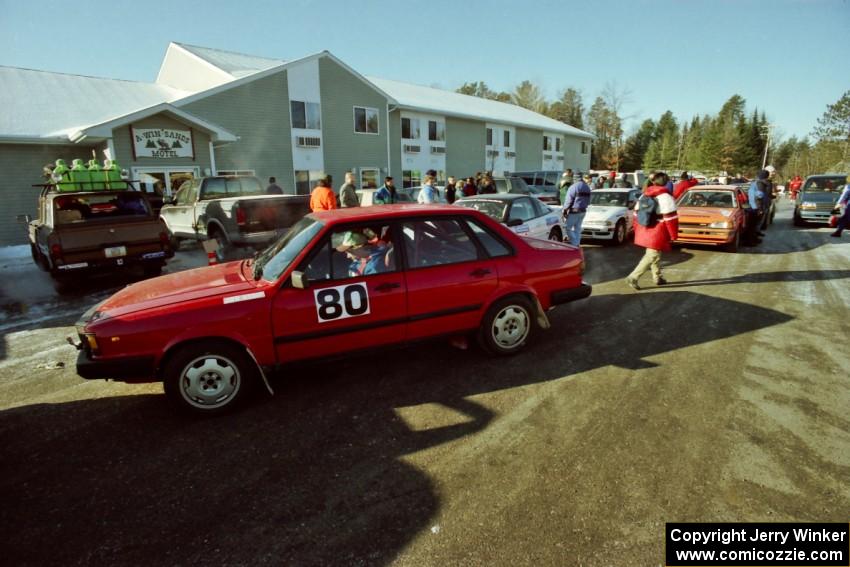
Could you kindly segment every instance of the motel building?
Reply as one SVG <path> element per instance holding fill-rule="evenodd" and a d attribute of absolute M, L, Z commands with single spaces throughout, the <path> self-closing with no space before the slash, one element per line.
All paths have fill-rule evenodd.
<path fill-rule="evenodd" d="M 146 83 L 0 66 L 0 192 L 4 201 L 0 221 L 0 246 L 26 244 L 26 229 L 15 220 L 18 214 L 35 214 L 38 190 L 31 185 L 43 183 L 42 168 L 57 159 L 113 160 L 146 190 L 172 195 L 186 179 L 215 174 L 256 174 L 264 183 L 272 175 L 287 193 L 307 194 L 322 173 L 330 174 L 337 191 L 347 171 L 354 172 L 361 188 L 379 187 L 388 174 L 401 186 L 419 185 L 426 170 L 435 169 L 442 183 L 446 176 L 467 177 L 486 170 L 498 175 L 511 171 L 589 169 L 591 134 L 518 106 L 398 81 L 364 76 L 327 51 L 289 61 L 254 56 L 171 42 L 154 83 Z"/>

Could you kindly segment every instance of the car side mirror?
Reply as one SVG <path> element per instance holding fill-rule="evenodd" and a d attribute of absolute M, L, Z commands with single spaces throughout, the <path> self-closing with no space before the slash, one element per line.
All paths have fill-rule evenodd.
<path fill-rule="evenodd" d="M 29 224 L 31 221 L 31 216 L 28 214 L 21 214 L 16 216 L 16 221 L 20 223 Z"/>
<path fill-rule="evenodd" d="M 513 218 L 513 219 L 508 220 L 506 224 L 507 227 L 514 227 L 522 225 L 525 222 L 521 219 L 517 218 Z"/>
<path fill-rule="evenodd" d="M 291 280 L 293 288 L 302 289 L 307 289 L 309 285 L 309 281 L 307 277 L 303 272 L 299 271 L 293 271 L 291 275 Z"/>

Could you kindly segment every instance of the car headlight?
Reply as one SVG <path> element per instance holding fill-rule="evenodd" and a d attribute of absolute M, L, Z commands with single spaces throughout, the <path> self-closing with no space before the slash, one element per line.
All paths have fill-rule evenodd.
<path fill-rule="evenodd" d="M 606 221 L 602 224 L 606 227 L 610 227 L 609 228 L 614 226 L 614 222 L 610 221 Z"/>
<path fill-rule="evenodd" d="M 814 202 L 812 202 L 804 201 L 801 205 L 802 210 L 803 209 L 816 209 L 818 205 Z"/>
<path fill-rule="evenodd" d="M 731 224 L 727 221 L 719 221 L 717 222 L 713 222 L 709 224 L 709 228 L 716 228 L 723 229 L 730 228 Z"/>

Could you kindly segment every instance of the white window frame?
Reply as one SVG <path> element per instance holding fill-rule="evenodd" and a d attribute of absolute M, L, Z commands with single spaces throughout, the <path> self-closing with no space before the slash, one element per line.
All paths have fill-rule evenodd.
<path fill-rule="evenodd" d="M 321 107 L 320 103 L 298 100 L 290 100 L 290 123 L 294 130 L 310 130 L 321 131 Z M 296 126 L 294 124 L 294 118 L 292 112 L 292 103 L 300 103 L 304 105 L 304 111 L 305 123 L 304 127 Z M 308 105 L 312 104 L 318 108 L 318 120 L 319 122 L 318 127 L 313 128 L 309 124 L 309 120 Z"/>
<path fill-rule="evenodd" d="M 493 147 L 495 139 L 495 129 L 490 127 L 486 127 L 485 132 L 485 145 L 488 146 Z M 486 140 L 489 136 L 489 142 Z"/>
<path fill-rule="evenodd" d="M 504 145 L 503 147 L 508 149 L 513 148 L 512 143 L 511 145 L 512 140 L 511 131 L 508 129 L 504 129 L 502 132 L 503 143 Z M 507 136 L 507 142 L 505 145 L 505 139 Z"/>
<path fill-rule="evenodd" d="M 256 176 L 255 170 L 249 169 L 244 170 L 238 169 L 240 170 L 218 170 L 215 175 L 226 176 Z"/>
<path fill-rule="evenodd" d="M 354 104 L 352 113 L 353 125 L 353 131 L 355 134 L 372 135 L 376 136 L 380 135 L 380 114 L 377 108 L 355 105 Z M 362 109 L 367 112 L 366 117 L 366 123 L 367 131 L 363 132 L 356 131 L 357 122 L 356 117 L 356 109 Z M 377 121 L 377 132 L 368 132 L 368 126 L 369 122 L 368 117 L 368 111 L 374 111 Z"/>
<path fill-rule="evenodd" d="M 404 137 L 403 132 L 403 124 L 402 127 L 402 140 L 421 140 L 421 122 L 419 118 L 415 118 L 404 116 L 401 118 L 403 123 L 404 119 L 405 120 L 409 121 L 411 134 L 414 134 L 414 130 L 416 135 L 408 138 Z"/>
<path fill-rule="evenodd" d="M 376 189 L 380 187 L 381 177 L 380 178 L 381 170 L 379 167 L 360 167 L 359 170 L 359 186 L 361 190 L 365 188 L 363 180 L 363 176 L 364 172 L 375 172 L 375 177 Z"/>
<path fill-rule="evenodd" d="M 586 141 L 582 141 L 581 144 L 581 154 L 585 155 L 589 153 L 589 143 Z"/>
<path fill-rule="evenodd" d="M 440 120 L 436 120 L 428 119 L 428 131 L 427 136 L 428 141 L 433 142 L 445 142 L 446 136 L 446 129 L 445 122 Z M 436 137 L 433 139 L 431 139 L 430 134 L 430 127 L 431 123 L 435 123 L 435 133 Z M 442 128 L 443 137 L 441 139 L 439 136 Z"/>

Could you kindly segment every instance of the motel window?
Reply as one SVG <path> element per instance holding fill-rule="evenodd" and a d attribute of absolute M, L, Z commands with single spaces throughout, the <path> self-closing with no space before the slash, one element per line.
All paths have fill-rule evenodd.
<path fill-rule="evenodd" d="M 403 188 L 408 188 L 416 186 L 421 185 L 421 170 L 403 170 L 402 174 L 403 182 Z"/>
<path fill-rule="evenodd" d="M 420 138 L 420 122 L 418 119 L 406 118 L 402 118 L 402 138 L 415 140 Z"/>
<path fill-rule="evenodd" d="M 562 150 L 561 143 L 562 145 L 562 140 L 560 136 L 559 136 L 555 138 L 555 151 L 557 152 L 561 152 Z"/>
<path fill-rule="evenodd" d="M 291 101 L 292 127 L 304 129 L 321 129 L 320 107 L 318 103 L 313 103 L 298 101 Z"/>
<path fill-rule="evenodd" d="M 216 175 L 223 176 L 254 176 L 256 171 L 252 169 L 250 170 L 217 170 Z"/>
<path fill-rule="evenodd" d="M 504 144 L 503 144 L 505 148 L 510 148 L 511 146 L 511 135 L 510 137 L 511 132 L 507 130 L 506 129 L 503 133 L 503 140 Z"/>
<path fill-rule="evenodd" d="M 548 136 L 543 135 L 543 150 L 545 151 L 549 151 L 552 149 L 551 144 L 551 138 Z"/>
<path fill-rule="evenodd" d="M 378 119 L 378 113 L 377 109 L 365 107 L 360 107 L 354 106 L 354 130 L 356 133 L 373 134 L 378 134 L 379 132 L 378 128 L 379 124 Z"/>
<path fill-rule="evenodd" d="M 491 128 L 487 128 L 486 131 L 486 145 L 491 146 L 493 145 L 493 129 Z"/>
<path fill-rule="evenodd" d="M 324 172 L 320 170 L 314 170 L 310 171 L 304 170 L 297 170 L 294 172 L 295 176 L 295 193 L 299 195 L 306 195 L 310 194 L 316 182 L 323 176 Z"/>
<path fill-rule="evenodd" d="M 583 154 L 587 154 L 589 150 L 589 146 L 588 142 L 584 141 L 582 142 L 581 143 L 581 153 Z"/>
<path fill-rule="evenodd" d="M 445 125 L 443 122 L 435 121 L 428 121 L 429 131 L 429 141 L 445 141 Z"/>

